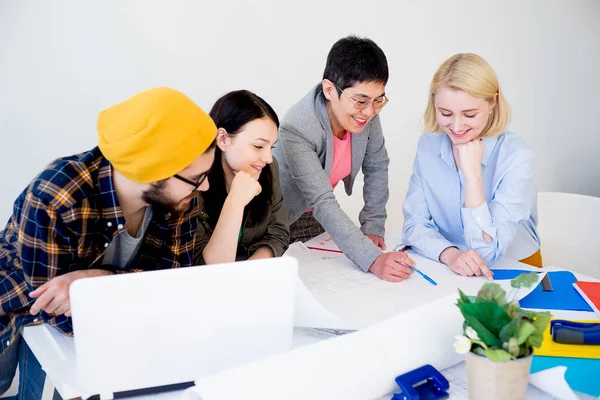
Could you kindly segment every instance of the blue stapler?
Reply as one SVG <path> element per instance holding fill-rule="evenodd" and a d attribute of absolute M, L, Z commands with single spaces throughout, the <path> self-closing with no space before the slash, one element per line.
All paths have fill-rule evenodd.
<path fill-rule="evenodd" d="M 433 400 L 446 399 L 449 395 L 447 392 L 449 388 L 449 382 L 439 371 L 429 364 L 399 376 L 395 380 L 402 392 L 393 395 L 392 400 Z"/>
<path fill-rule="evenodd" d="M 563 344 L 575 344 L 596 345 L 600 345 L 600 323 L 587 323 L 564 320 L 552 320 L 550 327 L 550 332 L 554 341 Z"/>

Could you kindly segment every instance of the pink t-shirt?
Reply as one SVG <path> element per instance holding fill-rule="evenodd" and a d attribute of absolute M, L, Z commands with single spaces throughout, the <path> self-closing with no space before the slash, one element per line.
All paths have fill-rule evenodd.
<path fill-rule="evenodd" d="M 352 168 L 352 155 L 351 140 L 352 134 L 347 131 L 342 139 L 340 139 L 334 136 L 334 156 L 332 166 L 332 168 L 329 179 L 333 188 L 335 188 L 339 181 L 351 174 Z"/>
<path fill-rule="evenodd" d="M 334 136 L 334 157 L 332 165 L 332 168 L 329 179 L 331 185 L 334 189 L 339 182 L 339 181 L 351 174 L 352 166 L 352 159 L 351 140 L 352 134 L 346 131 L 345 135 L 341 140 Z M 306 212 L 312 211 L 311 209 L 307 209 Z"/>

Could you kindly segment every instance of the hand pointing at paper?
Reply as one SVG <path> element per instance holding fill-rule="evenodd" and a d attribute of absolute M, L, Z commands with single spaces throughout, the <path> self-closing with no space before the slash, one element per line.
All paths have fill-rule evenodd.
<path fill-rule="evenodd" d="M 484 275 L 489 280 L 493 280 L 493 273 L 485 263 L 478 253 L 473 250 L 470 250 L 463 252 L 455 247 L 449 247 L 440 254 L 440 261 L 445 264 L 454 272 L 463 276 L 479 276 Z"/>

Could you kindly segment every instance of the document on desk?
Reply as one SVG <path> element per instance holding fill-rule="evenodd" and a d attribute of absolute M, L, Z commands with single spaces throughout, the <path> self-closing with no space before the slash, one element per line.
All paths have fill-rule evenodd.
<path fill-rule="evenodd" d="M 325 232 L 323 234 L 319 235 L 312 239 L 305 242 L 304 245 L 308 248 L 314 250 L 329 252 L 337 253 L 341 253 L 341 251 L 335 243 L 329 233 Z"/>
<path fill-rule="evenodd" d="M 64 361 L 75 363 L 76 361 L 76 355 L 75 351 L 74 338 L 70 336 L 64 334 L 57 329 L 47 324 L 42 324 L 54 340 L 54 344 L 56 345 L 63 360 Z"/>
<path fill-rule="evenodd" d="M 298 279 L 296 287 L 295 301 L 294 322 L 295 327 L 316 328 L 342 329 L 347 330 L 354 330 L 358 328 L 350 322 L 344 320 L 330 311 L 317 301 L 304 284 L 301 279 Z"/>
<path fill-rule="evenodd" d="M 360 329 L 394 316 L 422 304 L 458 293 L 458 287 L 468 295 L 476 295 L 481 286 L 488 281 L 483 277 L 464 277 L 456 274 L 444 265 L 411 252 L 407 253 L 417 264 L 418 268 L 438 283 L 437 287 L 432 285 L 416 273 L 404 281 L 396 283 L 381 280 L 373 274 L 363 272 L 350 260 L 344 256 L 333 258 L 322 258 L 328 253 L 303 249 L 301 244 L 294 244 L 286 254 L 299 259 L 299 275 L 304 285 L 314 300 L 305 299 L 301 302 L 297 302 L 297 308 L 311 304 L 313 308 L 321 308 L 338 317 L 337 323 L 331 326 L 324 326 L 322 317 L 317 325 L 311 326 L 325 328 Z M 500 260 L 494 267 L 500 269 L 528 269 L 523 264 L 509 260 Z M 510 280 L 494 281 L 504 288 L 509 294 L 512 290 Z M 518 290 L 518 298 L 523 298 L 535 288 Z M 310 319 L 305 319 L 303 324 L 296 326 L 311 327 Z M 387 245 L 392 248 L 395 243 L 391 240 L 386 240 Z M 308 311 L 304 315 L 312 315 Z"/>
<path fill-rule="evenodd" d="M 289 353 L 205 378 L 196 382 L 196 386 L 183 393 L 181 400 L 226 400 L 244 395 L 248 398 L 259 398 L 263 400 L 272 400 L 283 398 L 293 400 L 307 399 L 327 400 L 340 398 L 362 400 L 368 399 L 387 400 L 400 390 L 394 385 L 390 385 L 384 379 L 380 379 L 374 374 L 381 374 L 392 379 L 398 368 L 413 368 L 393 357 L 403 354 L 405 358 L 415 359 L 415 352 L 401 350 L 410 344 L 406 344 L 406 335 L 400 334 L 396 341 L 389 337 L 379 342 L 381 348 L 391 345 L 389 353 L 379 352 L 381 358 L 376 366 L 376 360 L 353 347 L 365 345 L 372 351 L 375 347 L 370 339 L 374 331 L 390 329 L 394 324 L 381 324 L 368 329 L 369 333 L 359 339 L 357 335 L 344 343 L 337 342 L 333 345 L 332 339 L 341 336 L 334 333 L 315 334 L 315 341 L 306 344 L 319 344 L 307 347 L 301 352 Z M 592 397 L 573 392 L 564 379 L 565 367 L 559 367 L 539 372 L 531 375 L 526 398 L 533 400 L 550 400 L 554 399 L 575 400 L 592 400 Z M 442 373 L 450 383 L 449 395 L 451 400 L 468 400 L 468 389 L 465 364 L 461 356 L 456 355 L 456 360 L 444 360 L 428 352 L 424 352 L 418 356 L 416 364 L 430 362 L 437 367 L 452 364 L 449 368 L 442 369 Z M 388 391 L 384 395 L 378 394 L 387 387 Z M 398 317 L 408 322 L 410 317 Z M 440 348 L 438 351 L 449 353 Z M 377 382 L 370 382 L 373 378 Z"/>
<path fill-rule="evenodd" d="M 452 350 L 453 337 L 462 332 L 462 317 L 455 304 L 457 296 L 449 296 L 400 313 L 392 318 L 358 331 L 335 336 L 308 346 L 299 347 L 291 351 L 197 380 L 193 391 L 204 400 L 219 400 L 245 398 L 267 400 L 285 398 L 290 400 L 351 399 L 361 400 L 377 398 L 393 391 L 396 385 L 394 379 L 398 375 L 429 363 L 441 370 L 461 362 L 465 358 Z"/>
<path fill-rule="evenodd" d="M 63 368 L 67 365 L 76 365 L 76 359 L 74 341 L 73 337 L 64 334 L 54 327 L 47 324 L 42 324 L 26 329 L 24 335 L 27 335 L 27 340 L 29 345 L 35 347 L 39 347 L 39 349 L 32 349 L 45 369 L 50 369 Z"/>

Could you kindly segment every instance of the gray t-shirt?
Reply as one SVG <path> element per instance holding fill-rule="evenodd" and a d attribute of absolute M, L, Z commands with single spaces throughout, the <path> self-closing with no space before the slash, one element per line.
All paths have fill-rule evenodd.
<path fill-rule="evenodd" d="M 148 206 L 141 224 L 135 237 L 133 237 L 125 230 L 124 230 L 114 238 L 110 245 L 105 252 L 102 262 L 102 265 L 111 265 L 121 268 L 125 268 L 129 267 L 130 262 L 134 259 L 140 247 L 144 236 L 152 218 L 152 207 Z"/>

